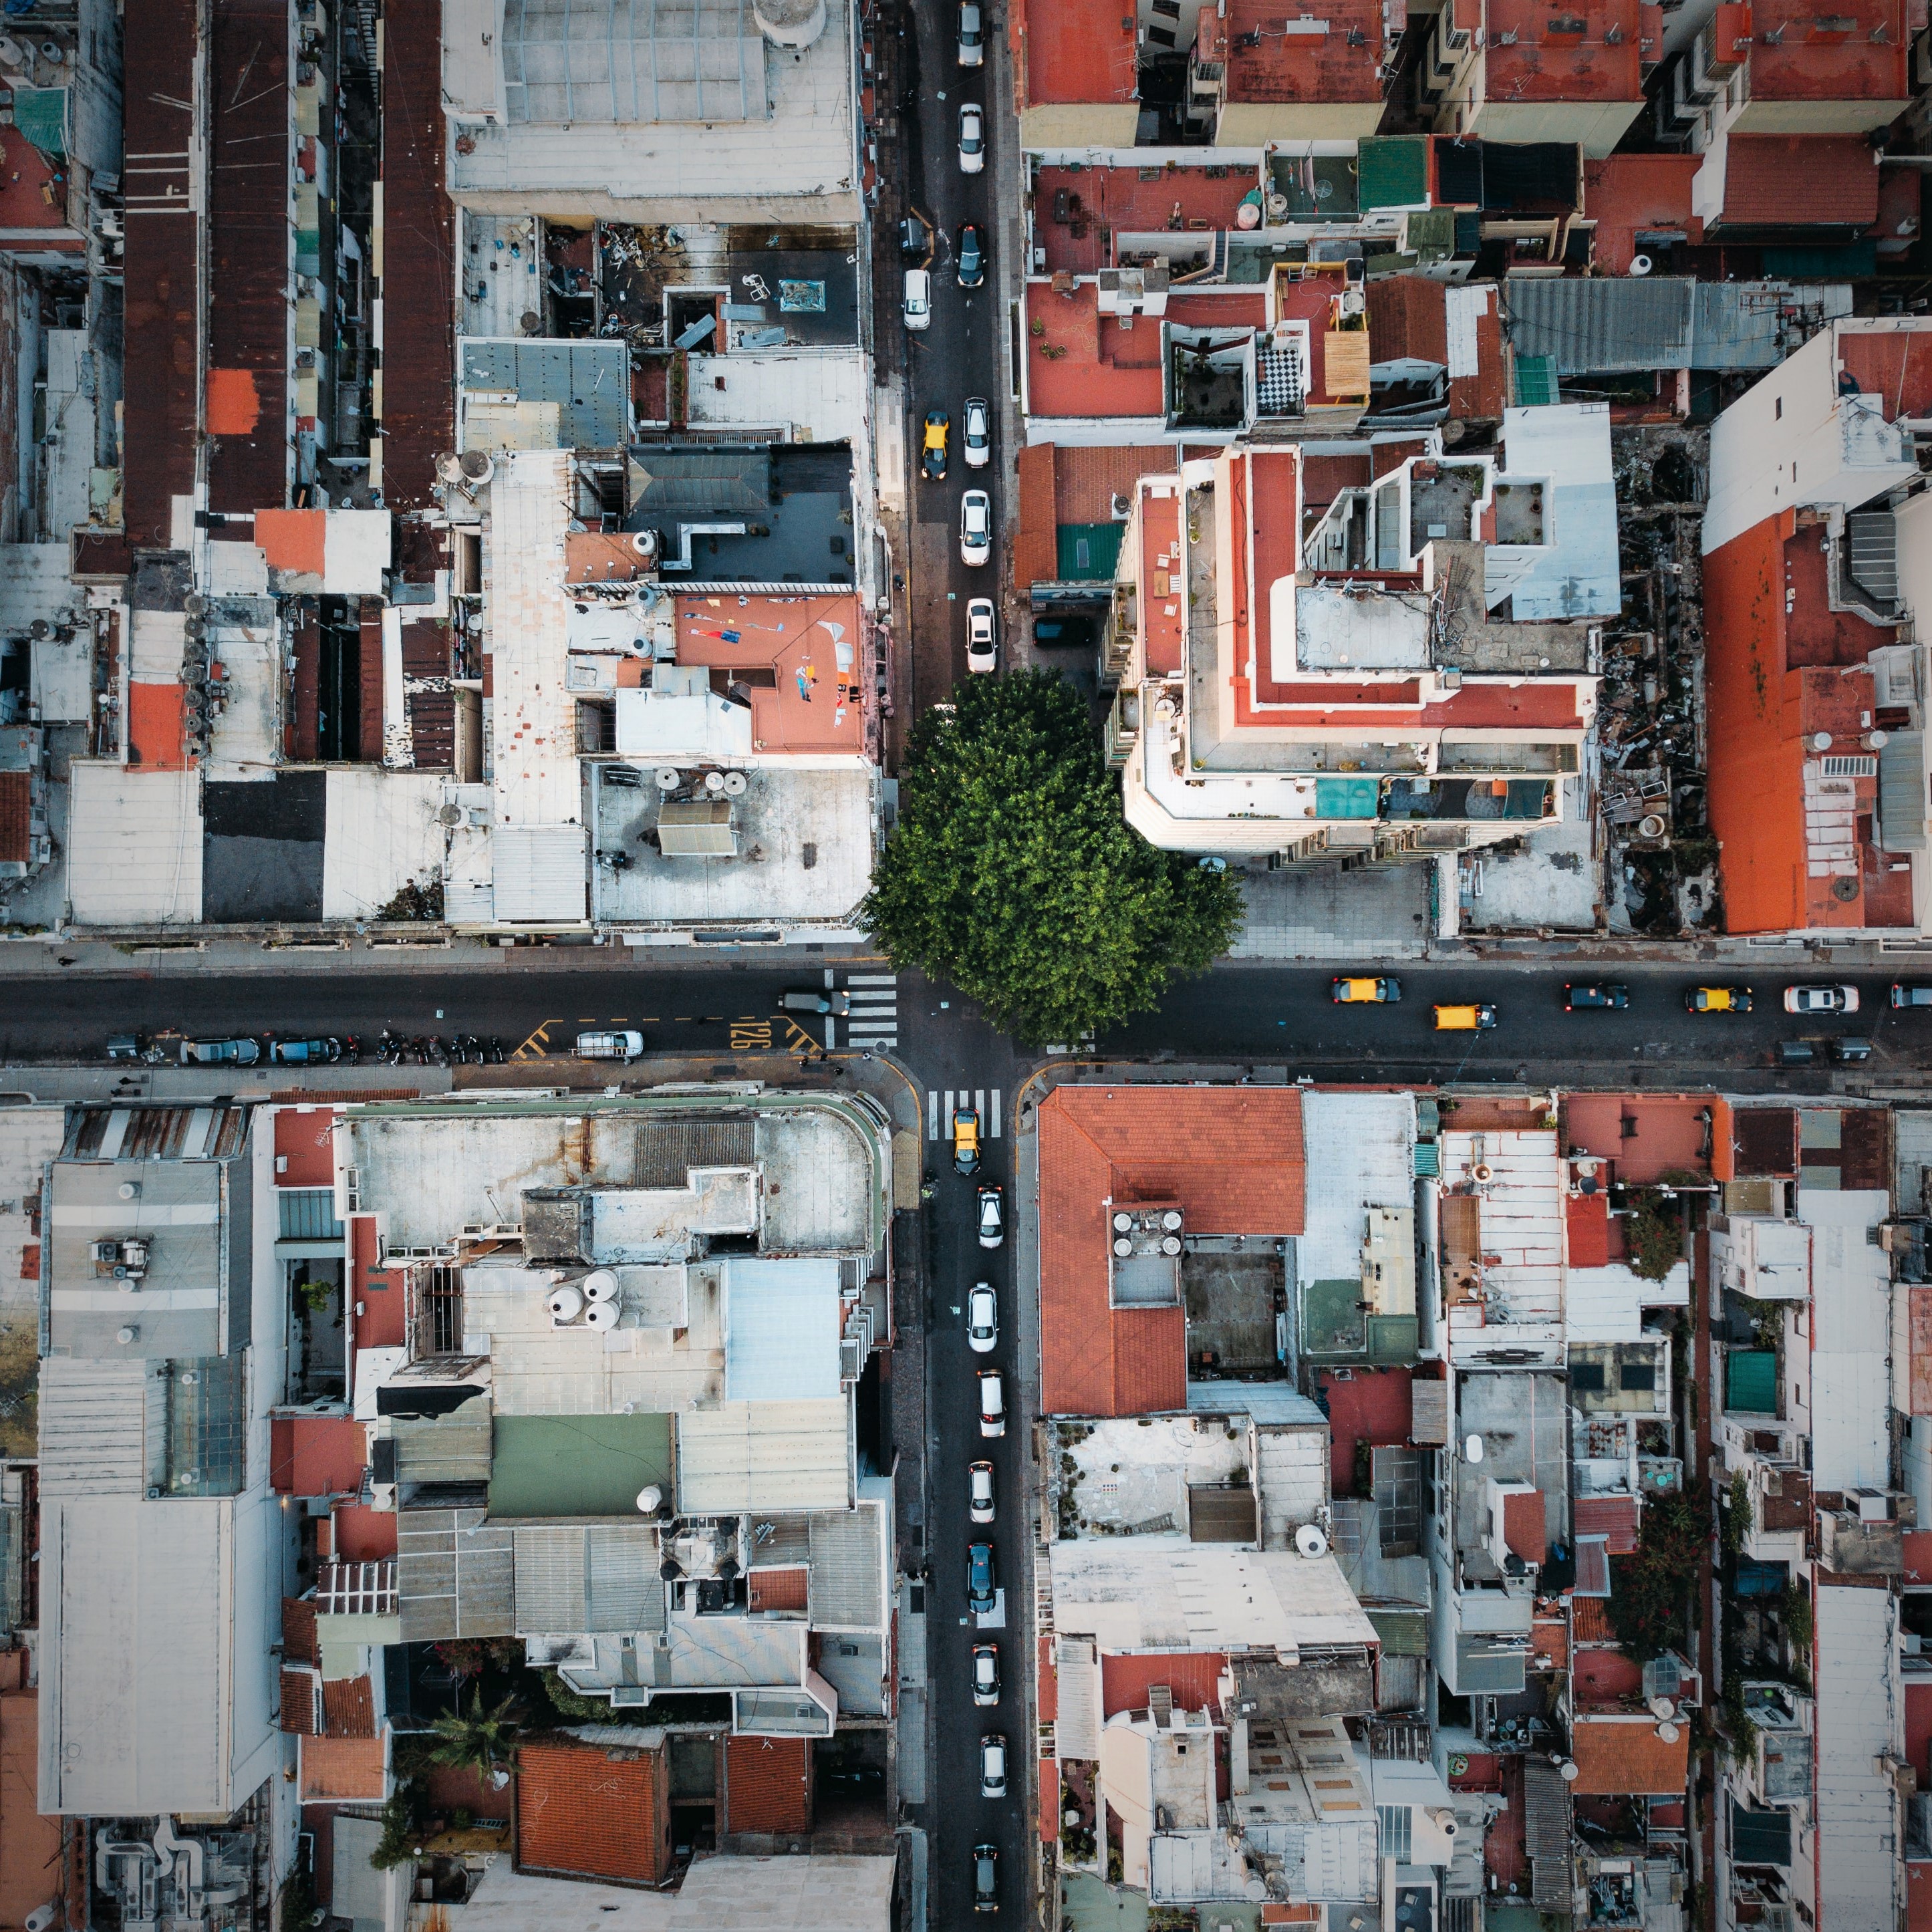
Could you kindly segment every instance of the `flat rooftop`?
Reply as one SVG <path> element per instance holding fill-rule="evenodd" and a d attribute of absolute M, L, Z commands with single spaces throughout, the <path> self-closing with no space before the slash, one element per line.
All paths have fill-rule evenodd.
<path fill-rule="evenodd" d="M 1230 103 L 1333 104 L 1378 102 L 1383 96 L 1384 10 L 1380 0 L 1330 0 L 1318 19 L 1304 8 L 1299 19 L 1264 0 L 1232 0 L 1227 13 L 1227 99 Z"/>
<path fill-rule="evenodd" d="M 631 862 L 621 872 L 598 866 L 593 888 L 593 915 L 602 922 L 638 926 L 829 923 L 848 921 L 868 890 L 875 848 L 879 794 L 878 771 L 856 756 L 838 760 L 748 764 L 742 767 L 747 787 L 729 802 L 736 851 L 716 856 L 664 855 L 661 843 L 646 843 L 644 835 L 658 832 L 663 808 L 654 788 L 613 786 L 600 773 L 592 790 L 592 825 L 598 850 L 626 853 Z"/>
<path fill-rule="evenodd" d="M 1487 1550 L 1490 1527 L 1487 1484 L 1527 1484 L 1541 1492 L 1547 1544 L 1567 1540 L 1569 1473 L 1568 1383 L 1561 1374 L 1481 1372 L 1457 1375 L 1454 1430 L 1458 1444 L 1479 1435 L 1484 1447 L 1482 1462 L 1472 1462 L 1458 1449 L 1450 1456 L 1455 1488 L 1454 1535 L 1459 1558 L 1468 1574 L 1500 1577 Z"/>
<path fill-rule="evenodd" d="M 674 598 L 677 663 L 706 668 L 750 704 L 754 750 L 776 752 L 862 753 L 866 745 L 865 668 L 866 627 L 857 596 L 685 595 Z"/>

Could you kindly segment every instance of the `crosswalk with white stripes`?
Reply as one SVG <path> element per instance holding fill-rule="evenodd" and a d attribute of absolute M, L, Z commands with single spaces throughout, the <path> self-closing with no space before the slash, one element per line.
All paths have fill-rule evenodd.
<path fill-rule="evenodd" d="M 891 974 L 848 974 L 844 986 L 849 997 L 849 1009 L 845 1023 L 846 1042 L 850 1048 L 889 1049 L 897 1046 L 898 1022 L 896 975 Z"/>
<path fill-rule="evenodd" d="M 970 1107 L 980 1118 L 983 1137 L 996 1139 L 1001 1135 L 1001 1094 L 997 1088 L 992 1090 L 942 1090 L 929 1089 L 928 1092 L 927 1121 L 928 1141 L 951 1138 L 952 1116 L 956 1109 Z"/>

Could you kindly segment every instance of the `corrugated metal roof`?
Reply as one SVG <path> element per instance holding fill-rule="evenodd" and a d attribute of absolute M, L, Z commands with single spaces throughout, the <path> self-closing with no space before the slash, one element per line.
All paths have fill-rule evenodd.
<path fill-rule="evenodd" d="M 1572 1895 L 1570 1801 L 1568 1787 L 1555 1766 L 1542 1758 L 1532 1756 L 1522 1760 L 1525 1806 L 1525 1849 L 1532 1864 L 1532 1904 L 1539 1909 L 1568 1911 Z"/>
<path fill-rule="evenodd" d="M 397 1480 L 412 1484 L 487 1484 L 491 1474 L 492 1411 L 488 1397 L 475 1395 L 447 1414 L 430 1418 L 394 1417 L 389 1424 L 396 1446 Z"/>
<path fill-rule="evenodd" d="M 837 1398 L 842 1388 L 839 1354 L 842 1265 L 836 1258 L 728 1258 L 722 1264 L 722 1305 L 726 1333 L 725 1395 L 731 1402 Z"/>
<path fill-rule="evenodd" d="M 118 1358 L 103 1360 L 56 1355 L 44 1358 L 40 1366 L 38 1411 L 40 1493 L 48 1499 L 81 1495 L 140 1496 L 159 1478 L 164 1464 L 165 1362 Z"/>
<path fill-rule="evenodd" d="M 520 1524 L 513 1530 L 516 1629 L 520 1635 L 658 1630 L 665 1628 L 665 1592 L 658 1571 L 659 1552 L 657 1532 L 652 1525 L 640 1522 L 606 1524 Z"/>
<path fill-rule="evenodd" d="M 1891 1465 L 1891 1294 L 1888 1258 L 1870 1236 L 1889 1213 L 1889 1200 L 1884 1192 L 1815 1190 L 1800 1184 L 1798 1218 L 1813 1227 L 1814 1330 L 1810 1364 L 1811 1467 L 1815 1486 L 1826 1490 L 1888 1486 Z"/>
<path fill-rule="evenodd" d="M 687 1412 L 676 1417 L 676 1483 L 680 1509 L 692 1514 L 724 1514 L 743 1510 L 843 1508 L 850 1500 L 850 1416 L 844 1399 L 730 1403 L 714 1409 Z"/>
<path fill-rule="evenodd" d="M 494 874 L 494 916 L 500 923 L 523 925 L 581 924 L 585 920 L 586 900 L 586 832 L 581 825 L 497 826 L 492 836 Z"/>
<path fill-rule="evenodd" d="M 629 430 L 629 366 L 628 345 L 622 340 L 464 338 L 459 346 L 460 382 L 466 400 L 480 394 L 559 404 L 562 410 L 561 447 L 566 449 L 611 449 L 627 443 Z"/>
<path fill-rule="evenodd" d="M 875 1506 L 864 1504 L 850 1511 L 815 1513 L 810 1520 L 809 1607 L 811 1624 L 816 1630 L 883 1630 L 887 1620 L 882 1546 L 882 1512 Z"/>
<path fill-rule="evenodd" d="M 1855 1932 L 1855 1928 L 1894 1925 L 1900 1918 L 1903 1864 L 1898 1837 L 1900 1804 L 1893 1780 L 1879 1766 L 1900 1734 L 1903 1702 L 1894 1599 L 1885 1590 L 1828 1586 L 1818 1589 L 1816 1613 L 1816 1838 L 1821 1932 Z"/>
<path fill-rule="evenodd" d="M 482 1508 L 456 1510 L 405 1510 L 399 1517 L 397 1562 L 401 1635 L 404 1642 L 434 1641 L 458 1637 L 512 1635 L 514 1629 L 513 1541 L 510 1526 L 488 1523 Z"/>
<path fill-rule="evenodd" d="M 1690 366 L 1694 285 L 1688 278 L 1513 278 L 1507 286 L 1509 337 L 1519 356 L 1549 356 L 1562 376 L 1682 368 Z"/>

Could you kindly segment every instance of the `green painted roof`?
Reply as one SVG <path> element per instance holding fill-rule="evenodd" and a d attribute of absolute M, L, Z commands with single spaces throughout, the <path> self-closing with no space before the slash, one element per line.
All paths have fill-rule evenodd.
<path fill-rule="evenodd" d="M 1778 1405 L 1777 1358 L 1774 1352 L 1733 1348 L 1730 1350 L 1726 1357 L 1725 1406 L 1727 1410 L 1775 1415 Z"/>
<path fill-rule="evenodd" d="M 1384 1654 L 1392 1656 L 1427 1657 L 1429 1652 L 1429 1619 L 1427 1612 L 1418 1609 L 1365 1608 L 1364 1612 L 1380 1637 Z"/>
<path fill-rule="evenodd" d="M 1560 399 L 1556 358 L 1553 356 L 1518 355 L 1514 359 L 1516 400 L 1517 406 L 1544 406 L 1557 404 Z"/>
<path fill-rule="evenodd" d="M 1109 580 L 1114 577 L 1125 524 L 1110 521 L 1103 524 L 1058 525 L 1057 572 L 1060 581 Z"/>
<path fill-rule="evenodd" d="M 1322 820 L 1373 819 L 1378 815 L 1379 783 L 1374 777 L 1345 776 L 1342 777 L 1318 777 L 1316 782 L 1316 816 Z"/>
<path fill-rule="evenodd" d="M 492 1517 L 637 1516 L 637 1495 L 646 1485 L 656 1483 L 670 1497 L 673 1475 L 673 1420 L 668 1414 L 495 1417 L 492 1446 L 488 1510 Z"/>
<path fill-rule="evenodd" d="M 1423 135 L 1363 138 L 1358 148 L 1358 194 L 1360 211 L 1365 213 L 1377 208 L 1424 206 L 1429 202 L 1429 137 Z"/>

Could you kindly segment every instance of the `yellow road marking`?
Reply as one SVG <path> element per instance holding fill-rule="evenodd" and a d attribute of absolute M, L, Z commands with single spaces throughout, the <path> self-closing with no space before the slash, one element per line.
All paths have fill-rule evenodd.
<path fill-rule="evenodd" d="M 730 1049 L 734 1053 L 769 1050 L 772 1044 L 771 1022 L 749 1017 L 732 1022 L 730 1030 Z"/>
<path fill-rule="evenodd" d="M 547 1058 L 549 1029 L 556 1021 L 546 1021 L 535 1029 L 509 1057 L 512 1061 Z"/>

